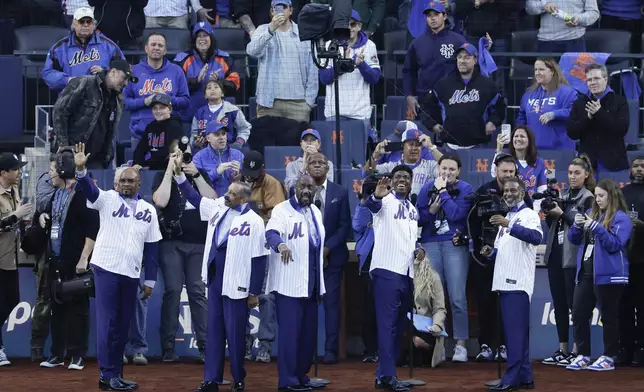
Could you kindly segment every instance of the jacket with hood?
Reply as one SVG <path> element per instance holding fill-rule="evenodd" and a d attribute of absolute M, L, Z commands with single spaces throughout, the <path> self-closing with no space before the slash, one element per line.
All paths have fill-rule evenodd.
<path fill-rule="evenodd" d="M 209 121 L 215 121 L 227 125 L 229 130 L 228 134 L 228 144 L 236 142 L 243 144 L 247 143 L 252 126 L 246 119 L 242 111 L 236 106 L 226 101 L 222 101 L 222 106 L 213 113 L 208 104 L 198 109 L 192 121 L 191 132 L 192 130 L 192 140 L 200 133 L 205 133 L 206 128 Z"/>
<path fill-rule="evenodd" d="M 146 128 L 142 139 L 134 151 L 133 156 L 134 163 L 144 167 L 148 167 L 152 170 L 164 170 L 167 166 L 167 159 L 170 154 L 170 147 L 173 141 L 181 138 L 183 131 L 181 120 L 176 116 L 171 116 L 169 119 L 162 121 L 153 120 Z"/>
<path fill-rule="evenodd" d="M 240 169 L 242 167 L 244 155 L 241 151 L 230 148 L 230 144 L 220 151 L 216 151 L 210 145 L 196 153 L 193 158 L 193 162 L 198 169 L 202 169 L 207 172 L 212 183 L 212 187 L 218 195 L 224 195 L 237 174 L 231 168 L 227 169 L 221 174 L 217 173 L 217 168 L 221 163 L 233 161 L 238 161 Z"/>
<path fill-rule="evenodd" d="M 117 42 L 121 45 L 129 43 L 142 36 L 146 25 L 145 19 L 144 8 L 148 5 L 148 0 L 88 0 L 89 5 L 94 7 L 94 15 L 98 29 L 113 40 Z"/>

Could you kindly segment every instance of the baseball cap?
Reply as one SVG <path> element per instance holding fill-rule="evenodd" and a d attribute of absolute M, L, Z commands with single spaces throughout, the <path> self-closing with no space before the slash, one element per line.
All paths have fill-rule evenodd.
<path fill-rule="evenodd" d="M 405 142 L 409 140 L 419 140 L 420 136 L 424 134 L 419 130 L 417 129 L 410 129 L 403 132 L 401 139 L 402 142 Z"/>
<path fill-rule="evenodd" d="M 86 7 L 77 8 L 73 15 L 73 19 L 76 20 L 80 20 L 84 18 L 90 18 L 94 20 L 94 13 L 92 9 L 93 8 Z"/>
<path fill-rule="evenodd" d="M 352 10 L 351 15 L 351 19 L 352 19 L 358 22 L 361 22 L 361 18 L 359 13 L 355 10 Z"/>
<path fill-rule="evenodd" d="M 152 99 L 150 107 L 151 106 L 155 104 L 162 104 L 166 106 L 172 106 L 171 101 L 171 99 L 168 95 L 164 94 L 155 94 Z"/>
<path fill-rule="evenodd" d="M 15 154 L 11 153 L 0 153 L 0 171 L 4 171 L 15 170 L 21 168 L 28 163 L 20 160 Z"/>
<path fill-rule="evenodd" d="M 192 36 L 196 36 L 199 31 L 203 31 L 211 35 L 214 35 L 214 31 L 213 28 L 211 24 L 207 22 L 200 22 L 195 24 L 192 30 Z"/>
<path fill-rule="evenodd" d="M 314 129 L 307 129 L 303 131 L 301 135 L 301 139 L 302 139 L 307 135 L 312 135 L 318 139 L 320 141 L 322 140 L 318 131 Z"/>
<path fill-rule="evenodd" d="M 229 130 L 227 125 L 220 123 L 216 121 L 210 121 L 207 123 L 205 135 L 207 135 L 211 133 L 215 133 L 224 128 L 227 132 Z"/>
<path fill-rule="evenodd" d="M 473 56 L 477 56 L 478 54 L 478 52 L 475 46 L 471 44 L 466 42 L 467 43 L 462 44 L 457 51 L 464 50 L 469 54 Z"/>
<path fill-rule="evenodd" d="M 396 133 L 401 134 L 408 130 L 418 130 L 417 126 L 414 122 L 410 121 L 404 120 L 398 122 L 394 131 Z"/>
<path fill-rule="evenodd" d="M 112 61 L 111 60 L 109 67 L 111 69 L 116 69 L 121 71 L 124 72 L 129 81 L 133 83 L 137 83 L 138 81 L 138 77 L 137 77 L 132 74 L 130 66 L 125 60 L 121 59 L 117 59 Z"/>
<path fill-rule="evenodd" d="M 293 6 L 291 0 L 272 0 L 271 3 L 271 7 L 275 7 L 277 5 Z"/>
<path fill-rule="evenodd" d="M 241 172 L 243 176 L 255 178 L 259 176 L 260 172 L 264 165 L 264 159 L 261 153 L 253 150 L 247 153 L 244 158 L 242 166 Z"/>
<path fill-rule="evenodd" d="M 425 15 L 428 11 L 432 10 L 439 13 L 446 13 L 445 9 L 443 5 L 440 1 L 435 0 L 431 0 L 425 8 L 423 12 Z"/>

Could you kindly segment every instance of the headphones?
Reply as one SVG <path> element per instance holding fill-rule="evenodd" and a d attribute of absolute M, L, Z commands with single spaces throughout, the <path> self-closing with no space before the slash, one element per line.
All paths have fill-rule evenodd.
<path fill-rule="evenodd" d="M 70 147 L 65 147 L 60 150 L 56 156 L 56 166 L 59 178 L 65 180 L 74 179 L 75 175 L 74 150 Z"/>
<path fill-rule="evenodd" d="M 505 160 L 509 161 L 508 157 L 509 158 L 511 158 L 513 163 L 515 167 L 515 174 L 518 178 L 519 172 L 519 167 L 516 161 L 516 158 L 510 154 L 504 152 L 500 152 L 496 157 L 493 162 L 495 166 L 498 166 L 501 160 Z"/>

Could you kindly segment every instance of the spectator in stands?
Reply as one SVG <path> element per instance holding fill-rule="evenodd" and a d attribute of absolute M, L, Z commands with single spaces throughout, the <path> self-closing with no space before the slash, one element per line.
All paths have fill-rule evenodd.
<path fill-rule="evenodd" d="M 608 84 L 608 73 L 605 65 L 591 64 L 586 69 L 586 82 L 589 89 L 588 95 L 580 94 L 572 107 L 567 127 L 567 134 L 573 140 L 579 140 L 579 153 L 588 155 L 598 176 L 604 172 L 613 172 L 625 170 L 629 168 L 624 138 L 629 130 L 630 120 L 628 103 L 623 96 L 613 91 Z"/>
<path fill-rule="evenodd" d="M 67 281 L 87 272 L 91 255 L 99 228 L 99 219 L 98 212 L 87 207 L 87 199 L 83 193 L 75 191 L 74 162 L 73 149 L 63 149 L 52 160 L 49 171 L 52 184 L 56 189 L 51 202 L 51 209 L 34 214 L 34 221 L 49 232 L 49 243 L 47 255 L 50 274 L 47 278 L 53 281 L 59 280 Z M 85 366 L 84 359 L 87 355 L 90 323 L 89 306 L 89 295 L 85 293 L 66 295 L 58 293 L 51 300 L 51 322 L 52 338 L 51 355 L 39 366 L 47 368 L 63 366 L 66 356 L 70 358 L 69 370 L 83 370 Z"/>
<path fill-rule="evenodd" d="M 441 139 L 452 149 L 466 149 L 489 142 L 492 134 L 503 121 L 505 117 L 505 101 L 493 80 L 483 75 L 477 67 L 478 50 L 473 45 L 466 42 L 456 51 L 457 65 L 457 72 L 450 73 L 436 83 L 432 93 L 427 96 L 426 107 L 430 116 L 424 121 L 427 128 L 440 135 Z"/>
<path fill-rule="evenodd" d="M 310 122 L 310 113 L 318 93 L 318 70 L 312 58 L 310 42 L 300 42 L 299 37 L 299 32 L 297 24 L 291 20 L 293 9 L 291 0 L 271 0 L 271 13 L 272 19 L 270 23 L 259 26 L 252 36 L 251 41 L 247 46 L 248 55 L 258 60 L 257 94 L 257 117 L 270 116 L 284 117 L 303 122 Z"/>
<path fill-rule="evenodd" d="M 615 369 L 614 360 L 619 351 L 619 306 L 624 289 L 629 280 L 629 262 L 627 256 L 627 250 L 633 227 L 631 219 L 627 214 L 628 209 L 618 184 L 609 179 L 601 179 L 595 187 L 595 197 L 592 207 L 584 213 L 579 212 L 575 215 L 573 224 L 567 234 L 570 242 L 580 247 L 577 256 L 577 282 L 574 292 L 572 316 L 575 340 L 578 349 L 577 356 L 566 369 L 579 370 L 609 371 Z M 603 354 L 594 363 L 590 364 L 591 347 L 590 322 L 596 303 L 602 316 L 603 332 Z"/>
<path fill-rule="evenodd" d="M 175 340 L 177 332 L 180 302 L 184 283 L 186 289 L 193 328 L 200 355 L 200 360 L 204 362 L 204 346 L 206 338 L 207 320 L 207 301 L 205 295 L 206 288 L 201 275 L 207 228 L 207 222 L 202 221 L 198 210 L 186 200 L 173 177 L 174 161 L 168 157 L 166 171 L 160 171 L 155 175 L 152 188 L 154 205 L 159 209 L 159 223 L 163 239 L 160 243 L 159 266 L 164 282 L 164 291 L 161 309 L 159 330 L 163 363 L 174 363 L 180 361 L 175 352 Z M 196 169 L 194 163 L 182 163 L 182 170 L 197 192 L 204 197 L 215 199 L 217 195 L 210 185 L 206 171 Z M 181 152 L 175 145 L 172 151 L 180 156 Z"/>
<path fill-rule="evenodd" d="M 124 58 L 120 48 L 110 39 L 101 33 L 95 31 L 96 25 L 92 8 L 78 8 L 75 12 L 71 25 L 73 29 L 68 36 L 60 40 L 51 47 L 41 74 L 44 81 L 53 91 L 61 91 L 71 79 L 79 76 L 96 74 L 108 68 L 111 61 Z"/>
<path fill-rule="evenodd" d="M 371 129 L 371 121 L 372 109 L 371 105 L 370 86 L 378 83 L 381 75 L 376 46 L 361 29 L 362 24 L 360 15 L 354 10 L 352 10 L 350 25 L 350 38 L 343 48 L 346 58 L 353 59 L 355 66 L 354 72 L 339 75 L 338 79 L 340 96 L 340 113 L 341 119 L 348 120 L 354 119 L 363 121 L 367 130 Z M 327 68 L 319 71 L 320 79 L 323 84 L 327 86 L 325 101 L 325 116 L 327 121 L 335 121 L 335 98 L 334 81 L 335 73 L 339 71 L 333 67 L 330 61 Z"/>
<path fill-rule="evenodd" d="M 131 73 L 129 64 L 124 60 L 111 61 L 108 72 L 104 70 L 92 76 L 85 76 L 72 79 L 60 94 L 53 108 L 53 131 L 56 137 L 56 142 L 52 146 L 52 151 L 81 142 L 86 142 L 86 150 L 90 156 L 88 160 L 88 168 L 106 169 L 114 157 L 113 150 L 113 139 L 116 134 L 123 108 L 123 99 L 122 90 L 130 81 L 135 83 L 136 79 Z"/>
<path fill-rule="evenodd" d="M 509 154 L 514 157 L 518 171 L 517 176 L 524 182 L 527 195 L 531 198 L 535 193 L 545 191 L 547 187 L 547 168 L 543 159 L 539 157 L 535 141 L 535 136 L 531 129 L 524 125 L 521 125 L 515 128 L 508 140 L 504 139 L 502 134 L 497 135 L 497 146 L 494 161 L 503 151 L 503 146 L 509 143 Z M 496 165 L 492 165 L 491 171 L 492 177 L 496 177 Z"/>
<path fill-rule="evenodd" d="M 303 151 L 303 156 L 294 161 L 289 162 L 286 167 L 286 174 L 284 182 L 287 190 L 291 189 L 302 175 L 307 174 L 306 169 L 308 159 L 310 155 L 322 151 L 321 137 L 318 131 L 314 129 L 306 129 L 301 134 L 300 140 L 300 145 Z M 327 175 L 327 179 L 332 182 L 334 178 L 333 164 L 330 160 L 328 163 L 329 169 Z"/>
<path fill-rule="evenodd" d="M 68 0 L 62 2 L 63 13 L 64 15 L 65 23 L 67 27 L 72 27 L 74 19 L 74 15 L 76 11 L 81 8 L 88 8 L 93 5 L 88 3 L 88 0 Z"/>
<path fill-rule="evenodd" d="M 538 58 L 534 64 L 534 82 L 527 90 L 521 99 L 519 111 L 516 121 L 516 125 L 526 125 L 535 133 L 537 149 L 570 150 L 574 150 L 575 144 L 566 133 L 566 127 L 574 101 L 577 99 L 577 91 L 569 85 L 554 59 Z"/>
<path fill-rule="evenodd" d="M 147 125 L 141 142 L 137 144 L 136 148 L 133 155 L 133 163 L 152 170 L 163 170 L 167 165 L 166 161 L 171 151 L 171 147 L 174 143 L 175 147 L 178 141 L 182 136 L 182 126 L 179 117 L 172 113 L 172 105 L 170 97 L 165 94 L 155 94 L 152 99 L 151 106 L 154 120 Z"/>
<path fill-rule="evenodd" d="M 223 87 L 223 93 L 234 97 L 240 86 L 240 78 L 237 72 L 233 71 L 233 61 L 227 53 L 219 49 L 215 33 L 211 25 L 206 22 L 198 22 L 192 30 L 191 50 L 177 54 L 174 61 L 181 66 L 186 76 L 190 93 L 190 107 L 181 113 L 183 121 L 191 122 L 197 110 L 207 103 L 204 94 L 207 83 L 211 80 L 220 81 Z"/>
<path fill-rule="evenodd" d="M 417 195 L 423 186 L 428 182 L 436 178 L 438 165 L 437 162 L 443 155 L 431 141 L 431 138 L 418 130 L 407 130 L 402 134 L 403 152 L 400 161 L 389 162 L 381 164 L 376 164 L 382 155 L 387 152 L 388 141 L 385 140 L 377 145 L 375 150 L 370 158 L 365 164 L 365 168 L 362 176 L 366 176 L 369 172 L 388 173 L 398 165 L 405 165 L 411 168 L 413 172 L 413 176 L 410 194 Z M 423 159 L 421 156 L 421 147 L 423 146 L 431 151 L 434 159 Z"/>
<path fill-rule="evenodd" d="M 360 29 L 364 26 L 364 32 L 369 40 L 378 29 L 379 29 L 385 15 L 386 4 L 384 0 L 357 0 L 352 2 L 354 8 L 353 12 L 360 18 L 358 19 L 353 18 L 354 14 L 352 14 L 352 18 L 360 23 Z M 311 3 L 334 5 L 335 0 L 312 0 Z"/>
<path fill-rule="evenodd" d="M 214 20 L 213 25 L 219 28 L 241 28 L 241 27 L 234 13 L 233 5 L 234 1 L 230 0 L 200 0 L 201 5 L 209 11 L 208 15 Z"/>
<path fill-rule="evenodd" d="M 476 44 L 479 38 L 488 34 L 494 38 L 494 42 L 493 51 L 504 52 L 509 51 L 510 45 L 510 34 L 514 31 L 520 30 L 520 13 L 525 7 L 525 0 L 497 0 L 493 1 L 487 0 L 480 1 L 476 0 L 456 0 L 453 13 L 457 19 L 464 21 L 464 31 L 469 43 Z M 497 64 L 502 63 L 509 63 L 509 58 L 503 59 L 495 59 Z"/>
<path fill-rule="evenodd" d="M 389 143 L 393 142 L 397 143 L 401 143 L 401 137 L 404 132 L 408 130 L 418 130 L 418 126 L 414 122 L 406 120 L 402 120 L 404 121 L 399 121 L 393 131 L 386 139 Z M 388 162 L 396 161 L 400 161 L 402 157 L 402 150 L 397 151 L 386 151 L 380 158 L 377 163 L 380 164 Z M 423 146 L 422 145 L 421 152 L 421 159 L 432 159 L 432 152 Z"/>
<path fill-rule="evenodd" d="M 127 0 L 123 1 L 95 0 L 88 0 L 90 5 L 94 7 L 97 24 L 97 28 L 104 34 L 119 44 L 122 49 L 138 50 L 142 44 L 137 41 L 142 37 L 146 24 L 144 9 L 148 5 L 148 0 Z"/>
<path fill-rule="evenodd" d="M 206 128 L 205 136 L 208 146 L 196 153 L 193 159 L 195 165 L 198 169 L 206 171 L 211 181 L 213 189 L 220 195 L 225 194 L 228 187 L 234 178 L 240 171 L 244 155 L 241 151 L 231 148 L 227 141 L 229 129 L 227 125 L 216 122 L 209 122 Z"/>
<path fill-rule="evenodd" d="M 199 150 L 207 144 L 205 138 L 205 132 L 208 124 L 212 122 L 216 122 L 227 126 L 229 130 L 227 137 L 231 148 L 239 150 L 248 148 L 246 144 L 250 135 L 251 125 L 246 119 L 242 111 L 236 106 L 224 100 L 224 87 L 221 80 L 210 79 L 206 84 L 205 90 L 206 104 L 197 110 L 192 120 L 191 131 L 191 137 L 195 150 Z"/>
<path fill-rule="evenodd" d="M 597 21 L 600 15 L 596 0 L 526 0 L 526 10 L 529 15 L 541 15 L 539 32 L 537 36 L 538 40 L 537 51 L 542 52 L 564 53 L 569 52 L 586 52 L 584 36 L 586 29 Z"/>
<path fill-rule="evenodd" d="M 190 13 L 189 15 L 188 2 L 185 0 L 148 0 L 148 3 L 144 10 L 145 14 L 145 25 L 147 29 L 157 27 L 187 29 L 189 25 Z M 213 10 L 202 7 L 199 0 L 190 0 L 189 3 L 193 12 L 197 13 L 197 18 L 201 21 L 212 23 L 216 21 L 208 13 Z"/>
<path fill-rule="evenodd" d="M 0 233 L 0 325 L 4 325 L 14 308 L 20 302 L 19 283 L 19 277 L 16 257 L 17 253 L 16 246 L 17 241 L 13 234 L 15 227 L 19 220 L 31 215 L 33 205 L 21 203 L 18 185 L 21 178 L 21 169 L 28 162 L 21 162 L 13 153 L 0 153 L 0 212 L 1 226 L 9 228 L 9 231 Z M 8 359 L 3 346 L 2 330 L 0 327 L 0 367 L 12 364 Z"/>
<path fill-rule="evenodd" d="M 544 359 L 541 363 L 548 365 L 568 366 L 576 356 L 577 348 L 575 344 L 571 350 L 569 345 L 570 325 L 570 313 L 573 307 L 573 300 L 576 282 L 576 271 L 578 247 L 569 240 L 567 235 L 570 228 L 574 223 L 574 216 L 579 211 L 585 211 L 591 208 L 594 200 L 595 181 L 591 163 L 587 156 L 583 155 L 572 160 L 568 167 L 568 186 L 561 191 L 561 198 L 566 201 L 563 205 L 558 203 L 550 209 L 545 209 L 548 232 L 547 245 L 544 258 L 548 271 L 548 280 L 553 304 L 559 344 L 559 349 L 551 356 Z"/>
<path fill-rule="evenodd" d="M 418 224 L 422 229 L 420 241 L 423 245 L 431 264 L 447 291 L 451 307 L 453 323 L 453 337 L 456 341 L 452 362 L 467 362 L 468 358 L 466 345 L 469 338 L 469 321 L 466 288 L 469 263 L 468 247 L 452 245 L 452 238 L 456 231 L 466 232 L 467 216 L 473 204 L 465 198 L 472 193 L 471 185 L 458 179 L 460 174 L 462 164 L 457 155 L 444 155 L 438 160 L 439 172 L 435 180 L 427 182 L 422 188 L 418 194 L 417 206 L 419 215 Z"/>
<path fill-rule="evenodd" d="M 600 26 L 603 29 L 611 29 L 622 30 L 631 32 L 631 53 L 640 53 L 641 49 L 642 17 L 642 7 L 643 5 L 641 0 L 604 0 L 599 2 L 601 15 Z"/>
<path fill-rule="evenodd" d="M 125 108 L 132 112 L 130 126 L 132 148 L 135 149 L 145 131 L 146 126 L 154 119 L 151 109 L 152 101 L 155 94 L 167 94 L 171 99 L 172 107 L 178 111 L 187 109 L 190 103 L 189 90 L 183 70 L 177 65 L 165 59 L 166 49 L 166 37 L 162 34 L 153 32 L 148 37 L 145 46 L 146 58 L 142 60 L 132 68 L 132 73 L 140 77 L 136 83 L 132 83 L 125 88 Z"/>

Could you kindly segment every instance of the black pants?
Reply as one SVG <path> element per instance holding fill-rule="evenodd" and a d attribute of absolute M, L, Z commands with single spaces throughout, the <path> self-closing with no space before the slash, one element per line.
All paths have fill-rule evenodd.
<path fill-rule="evenodd" d="M 50 285 L 51 277 L 49 274 L 49 263 L 46 256 L 41 256 L 38 261 L 38 265 L 36 274 L 37 286 L 37 294 L 33 312 L 31 327 L 31 349 L 43 349 L 50 331 L 51 309 L 51 300 L 50 296 L 51 290 Z"/>
<path fill-rule="evenodd" d="M 554 249 L 549 259 L 547 269 L 548 273 L 548 277 L 554 311 L 559 343 L 569 343 L 570 312 L 573 307 L 573 300 L 575 285 L 575 280 L 576 268 L 562 268 L 561 254 L 555 254 Z"/>
<path fill-rule="evenodd" d="M 498 293 L 492 292 L 493 270 L 492 266 L 484 267 L 473 261 L 470 267 L 470 275 L 474 281 L 475 291 L 478 309 L 478 316 L 479 332 L 478 341 L 480 345 L 485 344 L 496 350 L 500 345 L 505 344 L 505 335 L 503 326 L 499 319 L 500 310 Z"/>
<path fill-rule="evenodd" d="M 0 347 L 4 346 L 3 345 L 1 326 L 6 322 L 14 308 L 19 304 L 20 297 L 19 292 L 19 275 L 18 270 L 4 270 L 0 269 Z"/>
<path fill-rule="evenodd" d="M 630 265 L 629 283 L 624 289 L 620 303 L 619 314 L 620 340 L 620 347 L 628 353 L 632 354 L 636 348 L 644 348 L 644 265 Z"/>
<path fill-rule="evenodd" d="M 608 15 L 601 15 L 600 28 L 603 29 L 613 29 L 625 31 L 629 31 L 632 33 L 631 42 L 631 49 L 632 53 L 640 53 L 641 45 L 642 22 L 641 19 L 626 19 Z"/>
<path fill-rule="evenodd" d="M 591 352 L 591 344 L 590 323 L 595 305 L 599 305 L 603 327 L 604 355 L 614 357 L 618 355 L 619 347 L 619 319 L 618 315 L 619 304 L 624 287 L 623 285 L 595 285 L 592 276 L 581 276 L 574 292 L 573 309 L 573 326 L 575 339 L 579 355 L 590 356 Z"/>
<path fill-rule="evenodd" d="M 60 304 L 52 300 L 52 309 L 51 324 L 52 340 L 51 355 L 64 358 L 65 353 L 70 357 L 85 357 L 87 354 L 90 323 L 89 312 L 89 297 L 86 295 L 76 295 Z"/>
<path fill-rule="evenodd" d="M 376 323 L 375 304 L 373 282 L 368 272 L 363 271 L 360 276 L 363 284 L 364 292 L 363 302 L 364 304 L 364 311 L 362 319 L 362 337 L 365 348 L 365 353 L 371 355 L 377 352 L 378 349 Z"/>

